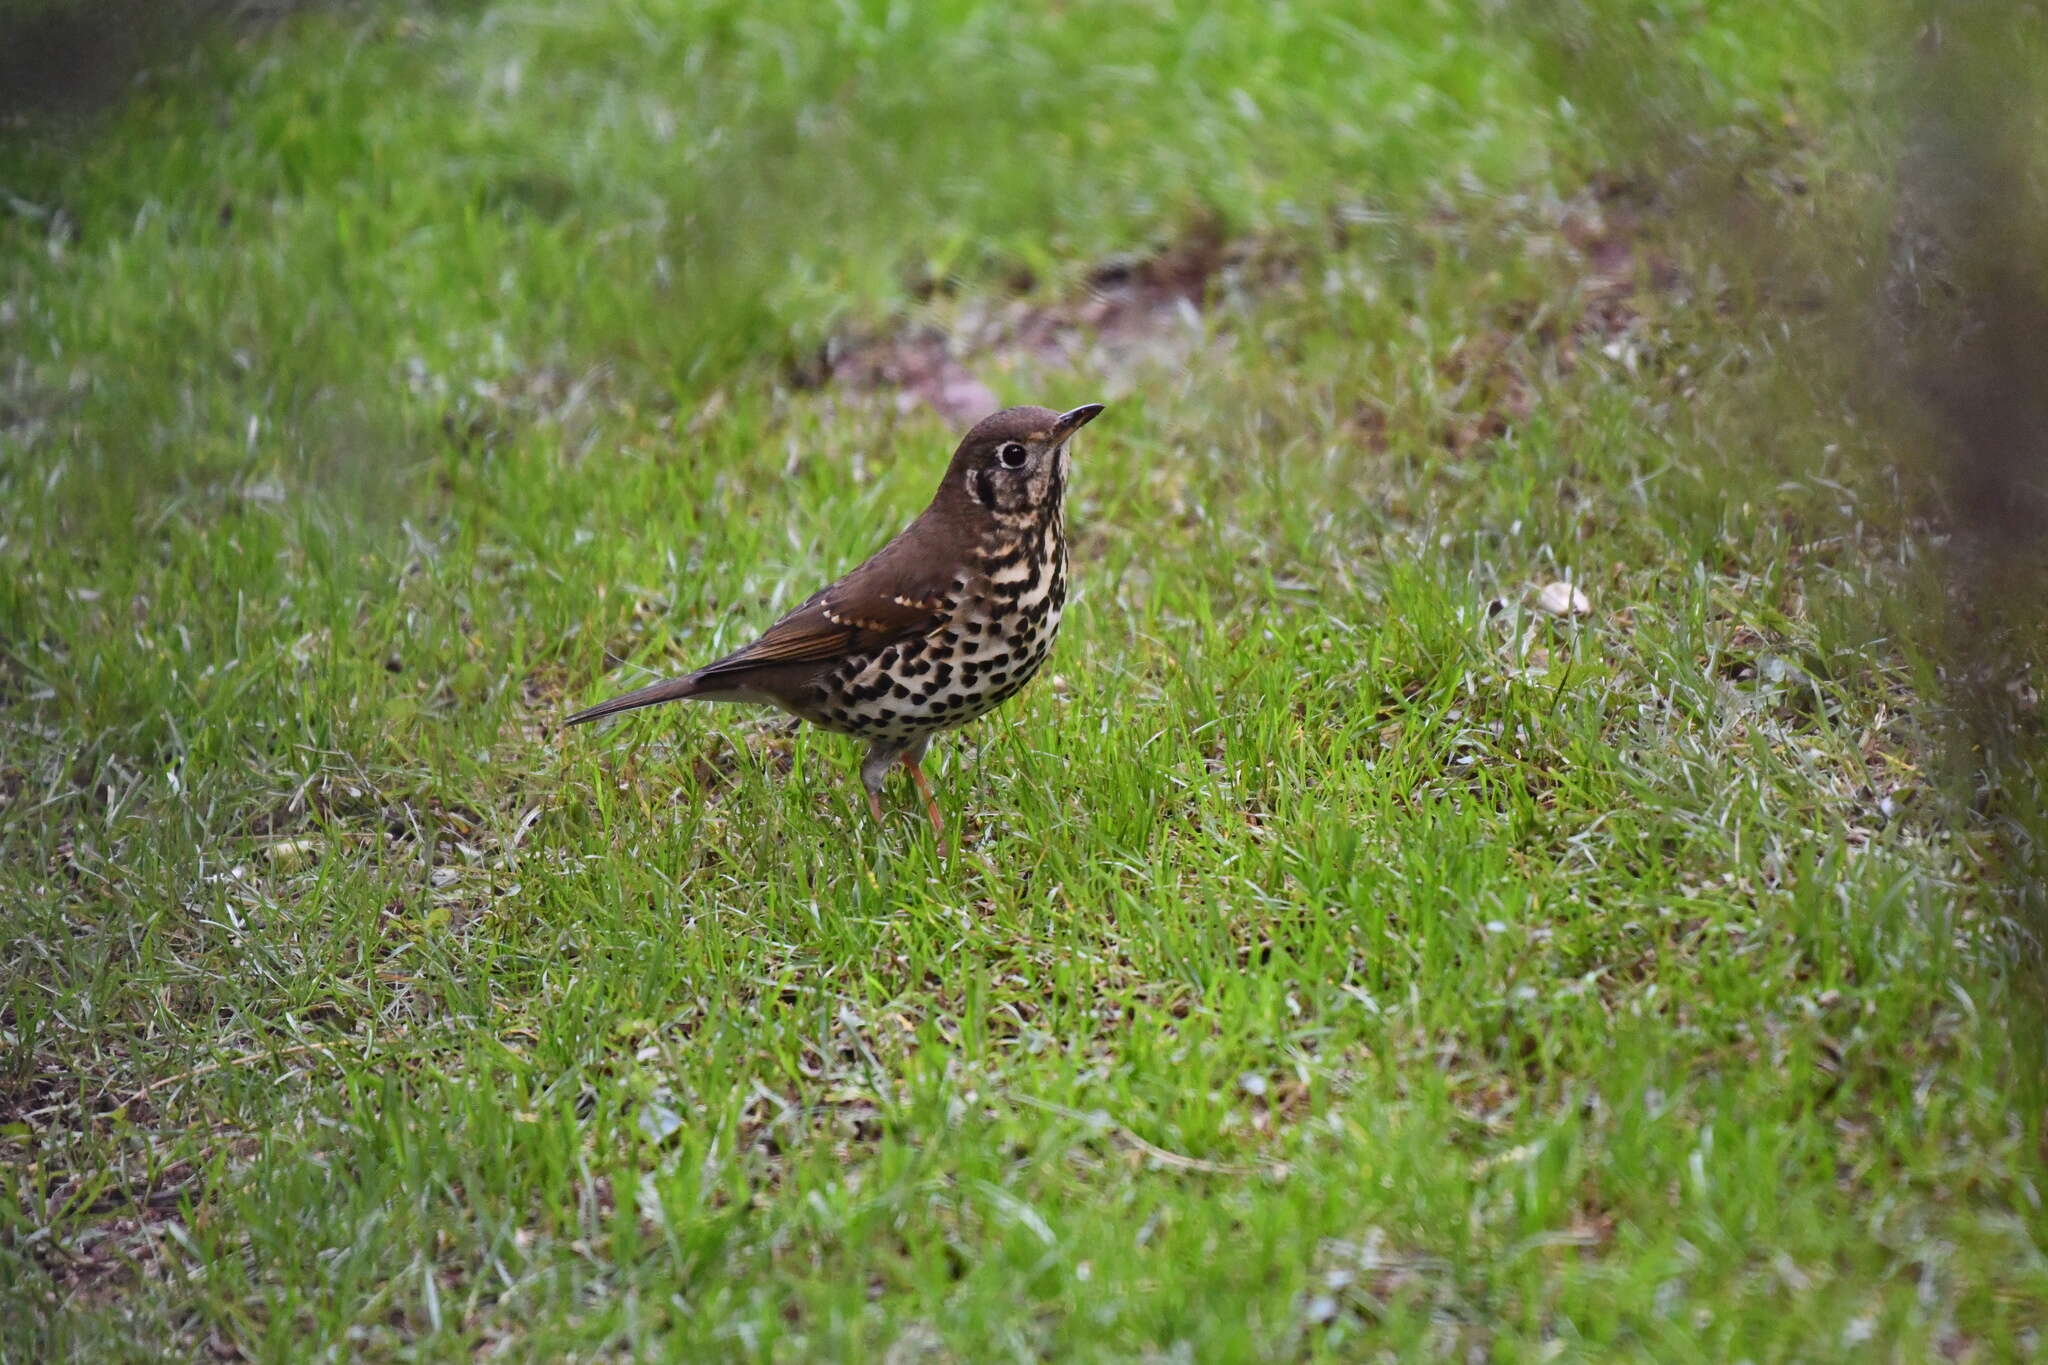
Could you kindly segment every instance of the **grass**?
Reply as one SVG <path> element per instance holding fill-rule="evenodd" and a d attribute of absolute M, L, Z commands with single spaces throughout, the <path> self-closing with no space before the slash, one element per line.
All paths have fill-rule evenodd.
<path fill-rule="evenodd" d="M 1818 408 L 1768 407 L 1786 315 L 1709 307 L 1709 254 L 1680 219 L 1584 189 L 1606 165 L 1600 126 L 1559 100 L 1540 42 L 1482 6 L 1078 7 L 684 5 L 342 6 L 221 32 L 82 125 L 32 124 L 0 154 L 0 346 L 0 893 L 5 895 L 0 1357 L 1002 1359 L 2006 1359 L 2033 1350 L 2044 1319 L 2041 1054 L 1999 800 L 1955 795 L 1938 664 L 1889 613 L 1916 600 L 1926 548 L 1895 505 L 1878 435 Z M 989 304 L 1068 318 L 1104 257 L 1181 251 L 1204 234 L 1250 245 L 1206 281 L 1196 326 L 1159 299 L 1078 352 L 998 338 L 965 362 L 1007 402 L 1111 403 L 1080 449 L 1076 597 L 1049 678 L 933 753 L 958 851 L 936 849 L 905 790 L 877 829 L 858 806 L 852 745 L 737 710 L 669 708 L 595 734 L 559 728 L 568 708 L 728 648 L 896 530 L 929 492 L 956 426 L 889 393 L 789 380 L 823 340 L 921 322 L 971 332 Z M 1856 105 L 1870 56 L 1823 11 L 1645 11 L 1678 45 L 1687 118 L 1821 188 L 1850 184 L 1884 122 Z M 1535 604 L 1559 580 L 1588 595 L 1583 617 Z"/>

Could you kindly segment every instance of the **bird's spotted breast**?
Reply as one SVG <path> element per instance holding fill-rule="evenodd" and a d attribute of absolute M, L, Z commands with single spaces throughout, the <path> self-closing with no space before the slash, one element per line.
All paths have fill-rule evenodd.
<path fill-rule="evenodd" d="M 975 571 L 963 578 L 943 603 L 944 624 L 921 637 L 843 660 L 815 686 L 800 714 L 824 728 L 878 740 L 908 740 L 971 722 L 1020 691 L 1040 669 L 1056 636 L 1066 597 L 1066 557 L 1062 530 L 1056 516 L 1024 530 L 999 533 L 983 544 Z"/>

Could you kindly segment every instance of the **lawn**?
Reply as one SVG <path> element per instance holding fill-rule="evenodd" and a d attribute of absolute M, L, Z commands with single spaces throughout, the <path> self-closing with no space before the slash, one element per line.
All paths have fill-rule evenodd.
<path fill-rule="evenodd" d="M 0 1118 L 0 1359 L 1466 1360 L 2014 1359 L 2048 1322 L 2042 1067 L 2025 825 L 2039 769 L 1967 740 L 1939 618 L 1940 501 L 1892 466 L 1890 435 L 1825 395 L 1831 315 L 1746 264 L 1847 260 L 1885 240 L 1894 16 L 1850 25 L 1829 6 L 1614 5 L 1621 27 L 1481 3 L 818 4 L 536 0 L 527 4 L 276 6 L 198 31 L 93 107 L 20 112 L 0 144 Z M 983 404 L 1109 405 L 1077 443 L 1073 603 L 1046 675 L 927 761 L 958 846 L 936 843 L 906 783 L 868 820 L 851 742 L 739 708 L 671 707 L 569 732 L 568 711 L 731 649 L 902 526 Z M 1580 38 L 1647 33 L 1662 65 L 1622 71 Z M 1673 149 L 1742 178 L 1717 214 Z M 1991 690 L 2031 717 L 2031 691 L 2009 659 Z"/>

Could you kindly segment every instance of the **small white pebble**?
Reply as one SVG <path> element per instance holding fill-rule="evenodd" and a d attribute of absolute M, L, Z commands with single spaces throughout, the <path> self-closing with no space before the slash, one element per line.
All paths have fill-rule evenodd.
<path fill-rule="evenodd" d="M 1560 616 L 1581 616 L 1589 614 L 1592 610 L 1589 598 L 1584 591 L 1572 583 L 1559 580 L 1545 585 L 1538 594 L 1537 604 L 1540 609 L 1550 614 Z"/>
<path fill-rule="evenodd" d="M 267 851 L 270 860 L 282 867 L 291 867 L 300 864 L 320 846 L 317 839 L 290 839 L 270 845 Z"/>

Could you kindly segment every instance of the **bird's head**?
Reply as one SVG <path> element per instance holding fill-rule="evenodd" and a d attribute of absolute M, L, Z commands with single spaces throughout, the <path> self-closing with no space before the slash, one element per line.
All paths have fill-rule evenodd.
<path fill-rule="evenodd" d="M 1104 410 L 1102 404 L 1086 404 L 1064 412 L 1036 406 L 1009 407 L 982 420 L 967 433 L 956 449 L 945 480 L 970 502 L 999 520 L 1032 520 L 1059 506 L 1066 488 L 1070 462 L 1067 447 L 1072 435 Z"/>

